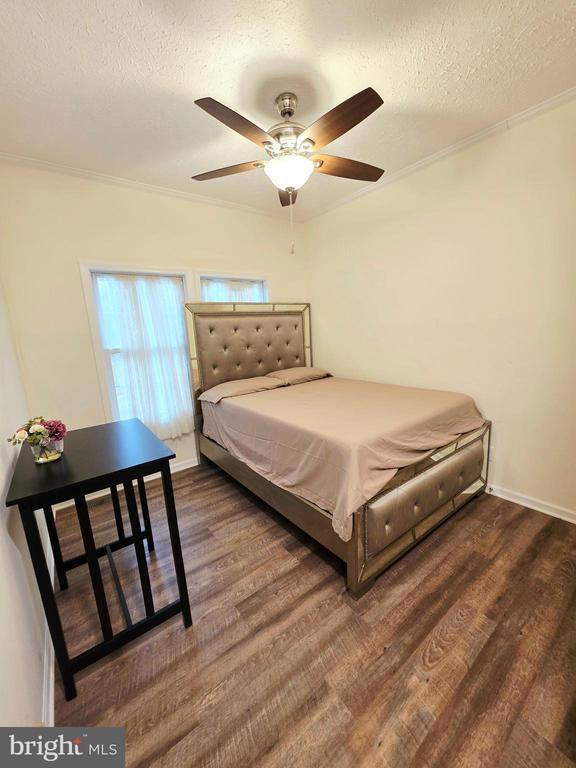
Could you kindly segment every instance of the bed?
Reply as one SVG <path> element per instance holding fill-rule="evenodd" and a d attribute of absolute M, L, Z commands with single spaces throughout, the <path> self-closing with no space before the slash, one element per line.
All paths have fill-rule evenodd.
<path fill-rule="evenodd" d="M 187 304 L 187 312 L 198 453 L 201 460 L 213 462 L 345 562 L 348 589 L 355 598 L 363 594 L 385 569 L 472 498 L 484 491 L 487 483 L 490 425 L 479 413 L 472 399 L 459 393 L 420 389 L 329 377 L 225 398 L 218 402 L 205 401 L 221 384 L 259 377 L 275 377 L 280 372 L 313 365 L 309 303 L 299 304 Z"/>

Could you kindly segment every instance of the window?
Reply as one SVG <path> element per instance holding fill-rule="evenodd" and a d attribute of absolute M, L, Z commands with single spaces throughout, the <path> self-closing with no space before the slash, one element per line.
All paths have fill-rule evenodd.
<path fill-rule="evenodd" d="M 188 349 L 183 308 L 185 297 L 183 276 L 91 272 L 100 338 L 105 360 L 108 387 L 114 419 L 140 418 L 160 439 L 174 438 L 193 431 L 193 416 L 188 361 Z"/>
<path fill-rule="evenodd" d="M 201 302 L 249 302 L 262 303 L 267 301 L 267 290 L 265 281 L 261 279 L 255 279 L 218 276 L 200 276 Z"/>

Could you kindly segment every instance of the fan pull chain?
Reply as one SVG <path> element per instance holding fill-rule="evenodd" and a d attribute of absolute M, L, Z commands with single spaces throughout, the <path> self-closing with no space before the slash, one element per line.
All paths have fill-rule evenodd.
<path fill-rule="evenodd" d="M 293 202 L 292 197 L 293 191 L 289 189 L 289 208 L 290 230 L 290 236 L 291 240 L 290 255 L 294 255 L 295 253 L 294 231 L 293 222 Z"/>

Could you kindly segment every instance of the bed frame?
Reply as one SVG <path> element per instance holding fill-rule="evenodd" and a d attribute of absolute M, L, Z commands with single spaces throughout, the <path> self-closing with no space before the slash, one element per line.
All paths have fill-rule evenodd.
<path fill-rule="evenodd" d="M 348 589 L 355 598 L 369 590 L 378 575 L 470 500 L 486 490 L 491 426 L 489 422 L 479 429 L 464 435 L 413 465 L 401 469 L 385 487 L 354 514 L 352 538 L 346 543 L 334 532 L 330 513 L 267 480 L 202 433 L 203 419 L 198 397 L 204 391 L 225 381 L 267 374 L 274 370 L 313 364 L 309 303 L 227 304 L 186 304 L 195 415 L 195 434 L 200 462 L 211 461 L 346 563 Z"/>

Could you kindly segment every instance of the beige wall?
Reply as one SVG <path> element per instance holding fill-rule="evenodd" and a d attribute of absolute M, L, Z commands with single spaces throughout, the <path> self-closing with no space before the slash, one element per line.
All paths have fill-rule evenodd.
<path fill-rule="evenodd" d="M 7 510 L 3 505 L 18 450 L 7 443 L 5 438 L 12 433 L 27 416 L 22 384 L 4 305 L 4 297 L 0 289 L 0 543 L 0 726 L 40 724 L 42 719 L 43 688 L 44 620 L 17 510 Z"/>
<path fill-rule="evenodd" d="M 576 418 L 574 337 L 576 329 L 576 259 L 575 160 L 576 102 L 571 102 L 485 140 L 345 206 L 298 227 L 298 256 L 288 256 L 285 221 L 153 193 L 7 163 L 0 165 L 0 266 L 30 409 L 63 418 L 72 427 L 101 422 L 105 419 L 80 277 L 79 262 L 268 274 L 272 298 L 280 300 L 312 299 L 316 361 L 344 374 L 414 385 L 458 389 L 474 395 L 482 409 L 495 423 L 492 484 L 564 508 L 576 510 L 576 488 L 570 460 Z M 192 455 L 189 443 L 175 446 L 180 460 Z"/>
<path fill-rule="evenodd" d="M 195 203 L 185 199 L 12 164 L 0 164 L 0 268 L 20 356 L 27 398 L 32 411 L 63 419 L 72 429 L 106 421 L 80 276 L 79 263 L 127 265 L 266 275 L 269 279 L 270 299 L 302 301 L 306 292 L 302 268 L 296 257 L 288 257 L 288 232 L 284 222 L 238 210 Z M 184 439 L 173 443 L 179 460 L 187 460 L 193 453 L 193 441 Z"/>
<path fill-rule="evenodd" d="M 311 293 L 316 362 L 338 373 L 403 384 L 461 390 L 474 396 L 485 415 L 494 421 L 494 449 L 491 482 L 498 487 L 576 511 L 576 475 L 574 462 L 576 417 L 576 105 L 574 101 L 492 137 L 306 224 L 304 237 L 311 264 Z"/>

